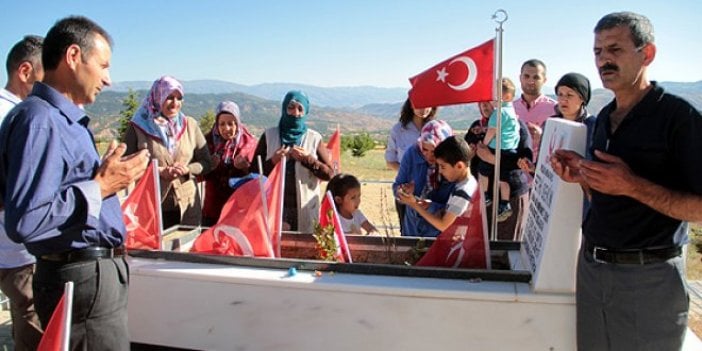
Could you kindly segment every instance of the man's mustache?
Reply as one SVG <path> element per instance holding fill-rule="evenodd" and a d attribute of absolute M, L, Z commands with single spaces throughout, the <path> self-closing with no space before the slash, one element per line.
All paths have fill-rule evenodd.
<path fill-rule="evenodd" d="M 619 70 L 618 66 L 614 65 L 615 64 L 608 63 L 598 68 L 599 73 L 601 74 L 607 71 L 612 71 L 616 72 Z"/>

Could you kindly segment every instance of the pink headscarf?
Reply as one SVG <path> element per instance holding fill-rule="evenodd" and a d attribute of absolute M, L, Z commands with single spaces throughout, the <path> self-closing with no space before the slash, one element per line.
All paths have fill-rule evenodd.
<path fill-rule="evenodd" d="M 154 82 L 146 98 L 142 105 L 146 108 L 151 118 L 155 118 L 159 116 L 161 112 L 161 108 L 168 96 L 177 91 L 182 96 L 184 96 L 183 86 L 178 80 L 170 76 L 164 76 L 154 81 Z"/>
<path fill-rule="evenodd" d="M 257 140 L 241 122 L 239 106 L 235 103 L 230 101 L 223 101 L 216 107 L 216 119 L 211 131 L 213 145 L 212 152 L 220 157 L 224 164 L 230 164 L 235 156 L 240 155 L 244 156 L 250 163 L 257 145 Z M 237 132 L 235 136 L 232 140 L 226 140 L 220 135 L 218 127 L 219 122 L 219 118 L 222 113 L 229 113 L 235 117 L 237 128 Z"/>
<path fill-rule="evenodd" d="M 452 129 L 448 124 L 448 123 L 442 120 L 432 120 L 423 126 L 418 141 L 419 150 L 422 150 L 422 144 L 425 143 L 433 145 L 435 147 L 439 145 L 445 139 L 453 135 Z M 427 173 L 427 182 L 424 190 L 423 188 L 422 194 L 428 193 L 433 189 L 437 189 L 439 185 L 439 172 L 438 172 L 435 164 L 430 164 Z"/>
<path fill-rule="evenodd" d="M 448 124 L 448 123 L 442 120 L 432 120 L 423 126 L 420 135 L 418 139 L 418 143 L 421 150 L 422 143 L 427 143 L 436 146 L 444 140 L 449 137 L 453 135 L 452 128 Z"/>

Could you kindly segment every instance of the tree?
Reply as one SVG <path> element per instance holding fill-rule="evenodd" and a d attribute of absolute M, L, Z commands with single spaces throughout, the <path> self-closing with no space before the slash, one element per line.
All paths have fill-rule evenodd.
<path fill-rule="evenodd" d="M 130 121 L 136 112 L 139 106 L 139 103 L 137 97 L 137 93 L 131 89 L 128 89 L 128 94 L 121 102 L 123 109 L 119 113 L 120 117 L 119 119 L 118 134 L 119 140 L 124 141 L 126 131 Z"/>
<path fill-rule="evenodd" d="M 363 157 L 367 151 L 372 150 L 375 146 L 375 142 L 372 138 L 368 133 L 363 133 L 344 139 L 342 136 L 342 149 L 346 150 L 347 149 L 351 149 L 352 156 L 357 157 Z"/>
<path fill-rule="evenodd" d="M 199 122 L 199 126 L 203 134 L 205 134 L 209 133 L 215 122 L 216 117 L 214 112 L 212 109 L 208 109 L 202 116 Z"/>

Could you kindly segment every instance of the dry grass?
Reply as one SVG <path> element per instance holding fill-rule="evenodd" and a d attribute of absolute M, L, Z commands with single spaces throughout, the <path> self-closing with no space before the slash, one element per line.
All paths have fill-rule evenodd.
<path fill-rule="evenodd" d="M 702 280 L 702 225 L 696 224 L 692 224 L 690 232 L 690 242 L 688 246 L 686 266 L 687 280 Z M 692 309 L 688 321 L 689 328 L 698 336 L 702 337 L 702 315 L 698 314 Z"/>
<path fill-rule="evenodd" d="M 687 276 L 688 280 L 702 280 L 702 226 L 698 224 L 692 224 L 690 232 L 690 242 L 688 246 L 686 267 L 687 269 Z"/>

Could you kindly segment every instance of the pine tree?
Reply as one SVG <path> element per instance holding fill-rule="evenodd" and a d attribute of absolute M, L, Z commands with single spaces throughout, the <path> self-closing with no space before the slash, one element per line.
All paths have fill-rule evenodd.
<path fill-rule="evenodd" d="M 131 89 L 129 89 L 128 94 L 122 101 L 123 109 L 119 113 L 120 115 L 118 131 L 119 140 L 124 142 L 127 128 L 131 119 L 134 115 L 139 107 L 139 103 L 137 99 L 137 93 Z"/>
<path fill-rule="evenodd" d="M 206 135 L 210 131 L 213 126 L 215 122 L 215 117 L 216 117 L 213 110 L 209 108 L 202 116 L 199 122 L 199 126 L 203 134 Z"/>

